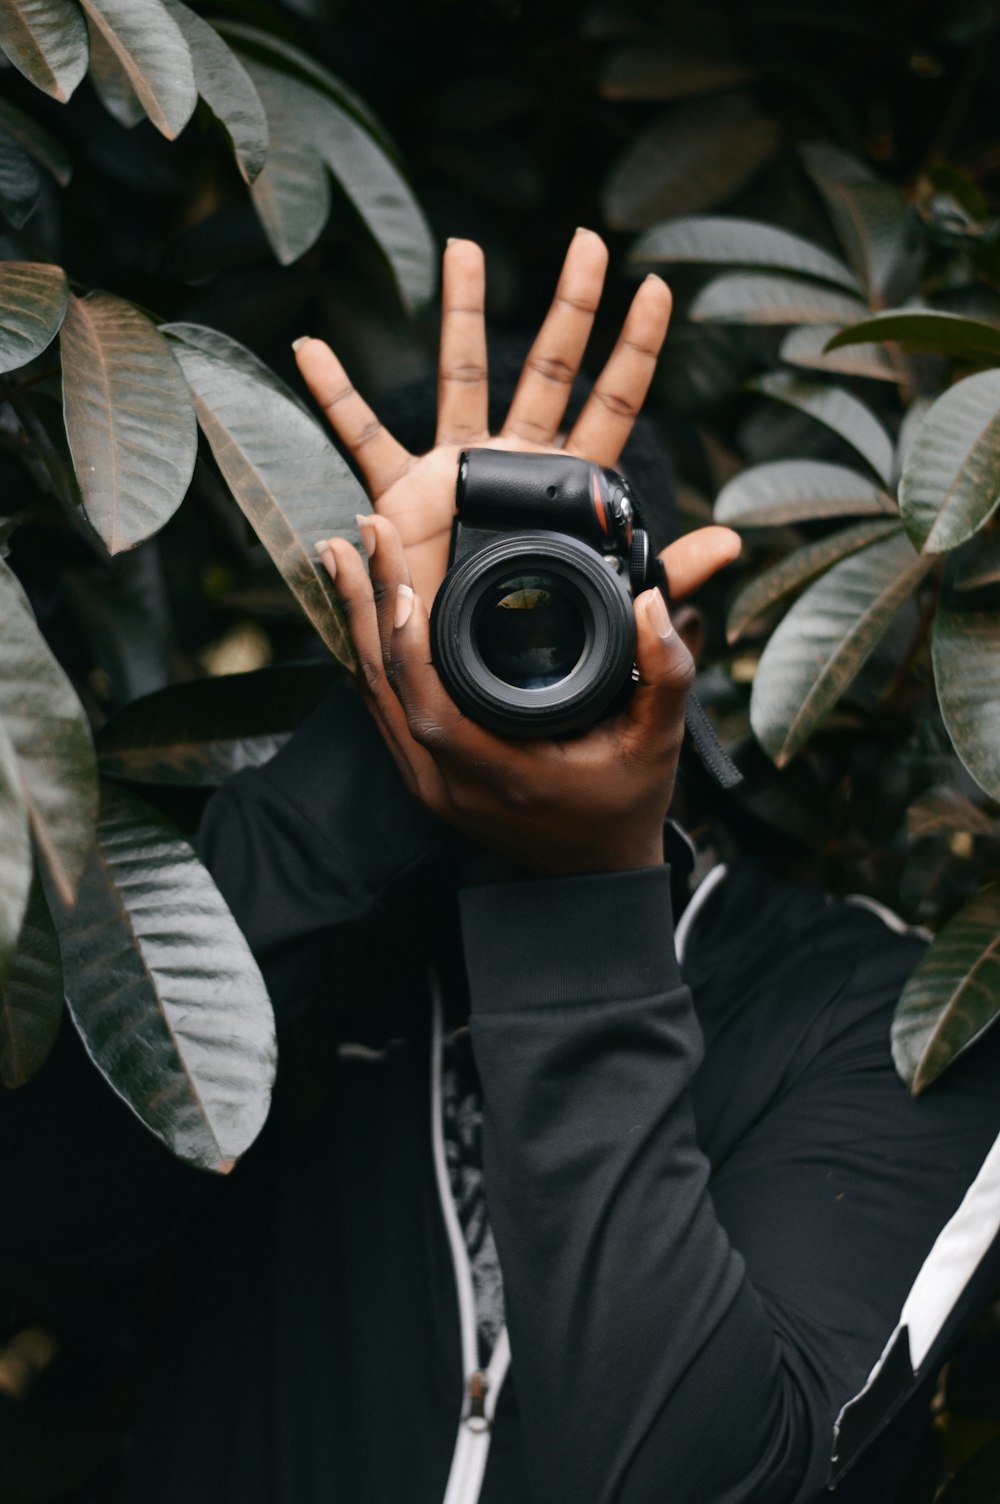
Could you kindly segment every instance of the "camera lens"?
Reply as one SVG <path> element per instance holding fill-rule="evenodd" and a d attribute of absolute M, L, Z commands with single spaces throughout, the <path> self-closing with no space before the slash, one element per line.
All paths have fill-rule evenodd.
<path fill-rule="evenodd" d="M 523 690 L 547 688 L 566 679 L 581 660 L 586 642 L 586 628 L 577 594 L 567 582 L 548 572 L 513 574 L 490 584 L 479 599 L 472 623 L 472 638 L 486 668 L 502 682 Z"/>

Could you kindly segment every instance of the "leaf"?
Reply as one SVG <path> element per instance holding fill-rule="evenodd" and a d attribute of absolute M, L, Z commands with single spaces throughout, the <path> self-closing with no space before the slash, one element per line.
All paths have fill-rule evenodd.
<path fill-rule="evenodd" d="M 215 787 L 241 768 L 264 764 L 326 695 L 340 675 L 329 662 L 271 668 L 170 686 L 130 704 L 103 727 L 97 737 L 101 772 L 111 776 L 159 785 Z"/>
<path fill-rule="evenodd" d="M 969 377 L 948 389 L 930 408 L 912 440 L 904 464 L 899 490 L 902 519 L 915 546 L 930 554 L 947 552 L 972 536 L 992 516 L 1000 499 L 1000 371 L 988 371 Z"/>
<path fill-rule="evenodd" d="M 813 282 L 799 281 L 790 277 L 750 273 L 731 273 L 716 278 L 701 289 L 691 304 L 688 315 L 693 321 L 756 324 L 799 324 L 855 321 L 865 310 L 865 305 L 857 299 Z"/>
<path fill-rule="evenodd" d="M 35 209 L 40 189 L 38 174 L 35 164 L 7 131 L 0 129 L 0 213 L 16 229 L 20 229 L 27 221 Z"/>
<path fill-rule="evenodd" d="M 929 1085 L 993 1023 L 1000 1009 L 1000 884 L 994 884 L 978 893 L 944 926 L 908 980 L 896 1008 L 891 1033 L 893 1056 L 898 1073 L 916 1096 Z"/>
<path fill-rule="evenodd" d="M 754 622 L 778 604 L 838 561 L 899 530 L 898 520 L 883 520 L 858 523 L 799 548 L 751 580 L 739 593 L 730 608 L 727 625 L 727 640 L 732 643 Z"/>
<path fill-rule="evenodd" d="M 81 0 L 90 22 L 115 55 L 150 120 L 164 136 L 172 140 L 178 135 L 193 113 L 197 100 L 197 93 L 190 50 L 178 25 L 159 0 Z"/>
<path fill-rule="evenodd" d="M 932 636 L 932 658 L 939 705 L 948 734 L 961 761 L 974 780 L 992 799 L 1000 799 L 1000 614 L 993 611 L 970 609 L 958 595 L 953 605 L 938 604 Z"/>
<path fill-rule="evenodd" d="M 88 723 L 71 685 L 43 639 L 17 579 L 5 564 L 0 563 L 0 618 L 4 625 L 4 650 L 0 657 L 0 719 L 15 751 L 32 833 L 63 902 L 71 902 L 93 835 L 97 797 L 94 753 Z"/>
<path fill-rule="evenodd" d="M 59 102 L 67 102 L 87 71 L 88 59 L 87 30 L 82 13 L 74 0 L 9 0 L 0 7 L 0 46 L 14 66 L 38 88 Z"/>
<path fill-rule="evenodd" d="M 900 533 L 873 544 L 834 565 L 795 602 L 773 634 L 759 662 L 751 698 L 751 723 L 758 740 L 779 767 L 791 760 L 854 679 L 903 602 L 913 593 L 930 566 L 930 561 L 915 554 L 906 536 Z"/>
<path fill-rule="evenodd" d="M 911 803 L 906 813 L 906 826 L 911 837 L 916 839 L 943 832 L 959 832 L 990 836 L 996 834 L 996 825 L 978 806 L 952 786 L 943 784 L 926 790 Z"/>
<path fill-rule="evenodd" d="M 71 155 L 59 140 L 30 117 L 5 100 L 0 100 L 0 126 L 37 162 L 46 169 L 60 186 L 66 186 L 72 178 L 73 162 Z"/>
<path fill-rule="evenodd" d="M 209 875 L 188 844 L 162 815 L 123 789 L 103 793 L 98 836 L 80 886 L 76 910 L 58 916 L 68 1007 L 90 1057 L 115 1091 L 176 1155 L 202 1168 L 226 1172 L 255 1138 L 267 1115 L 275 1065 L 274 1022 L 264 984 L 248 946 Z"/>
<path fill-rule="evenodd" d="M 734 58 L 709 48 L 698 49 L 686 43 L 654 44 L 646 42 L 621 46 L 608 56 L 601 71 L 600 92 L 605 98 L 616 100 L 655 100 L 666 101 L 713 93 L 753 79 L 752 71 Z"/>
<path fill-rule="evenodd" d="M 90 52 L 89 78 L 97 95 L 112 118 L 126 129 L 131 129 L 147 118 L 145 110 L 120 60 L 99 29 L 91 21 L 88 25 Z"/>
<path fill-rule="evenodd" d="M 975 590 L 992 585 L 1000 584 L 1000 532 L 994 527 L 981 531 L 976 537 L 976 544 L 970 549 L 964 549 L 961 558 L 956 559 L 951 581 L 956 590 Z"/>
<path fill-rule="evenodd" d="M 58 1034 L 63 1010 L 63 977 L 59 943 L 42 884 L 37 876 L 32 884 L 25 917 L 9 974 L 0 985 L 0 1084 L 7 1089 L 15 1089 L 26 1083 L 45 1062 Z"/>
<path fill-rule="evenodd" d="M 847 375 L 899 383 L 903 375 L 882 345 L 869 343 L 856 345 L 849 349 L 830 350 L 830 339 L 837 325 L 819 324 L 802 326 L 791 330 L 786 334 L 780 348 L 780 358 L 789 364 Z"/>
<path fill-rule="evenodd" d="M 266 112 L 253 83 L 242 64 L 215 29 L 179 0 L 161 0 L 184 36 L 190 50 L 198 93 L 227 131 L 242 175 L 249 184 L 257 178 L 267 159 L 268 129 Z"/>
<path fill-rule="evenodd" d="M 670 215 L 697 213 L 724 201 L 745 184 L 775 154 L 781 141 L 776 123 L 758 114 L 750 98 L 742 94 L 680 104 L 639 133 L 614 166 L 601 192 L 604 220 L 614 229 L 642 229 Z"/>
<path fill-rule="evenodd" d="M 953 313 L 928 309 L 912 310 L 900 309 L 881 312 L 837 332 L 829 341 L 828 349 L 832 350 L 873 340 L 894 340 L 907 349 L 948 356 L 967 361 L 1000 362 L 1000 327 Z"/>
<path fill-rule="evenodd" d="M 0 986 L 8 971 L 24 917 L 31 881 L 32 861 L 27 812 L 15 751 L 0 721 Z"/>
<path fill-rule="evenodd" d="M 825 202 L 850 263 L 873 298 L 881 298 L 906 255 L 913 218 L 911 210 L 899 188 L 867 174 L 862 179 L 858 168 L 847 159 L 843 166 L 824 169 L 810 166 L 809 171 Z"/>
<path fill-rule="evenodd" d="M 145 315 L 121 298 L 94 293 L 81 300 L 72 296 L 61 334 L 64 410 L 67 434 L 88 518 L 112 554 L 135 546 L 163 526 L 183 499 L 192 476 L 197 447 L 196 426 L 188 393 L 172 349 Z"/>
<path fill-rule="evenodd" d="M 25 365 L 45 350 L 57 334 L 65 316 L 69 295 L 65 272 L 59 267 L 41 263 L 0 261 L 0 371 L 8 371 Z"/>
<path fill-rule="evenodd" d="M 333 586 L 315 554 L 314 541 L 337 534 L 357 540 L 355 516 L 370 509 L 365 492 L 320 427 L 281 382 L 249 350 L 225 336 L 189 323 L 162 326 L 175 341 L 174 349 L 193 393 L 198 418 L 225 481 L 296 598 L 332 653 L 343 663 L 351 662 L 351 651 Z"/>
<path fill-rule="evenodd" d="M 746 384 L 748 388 L 797 408 L 831 429 L 855 449 L 871 466 L 886 485 L 891 484 L 893 461 L 893 444 L 886 430 L 866 405 L 842 388 L 806 381 L 787 373 L 775 372 L 753 379 Z"/>
<path fill-rule="evenodd" d="M 893 498 L 864 475 L 844 467 L 817 461 L 782 460 L 755 466 L 740 473 L 723 488 L 716 500 L 714 518 L 716 522 L 744 528 L 775 525 L 845 515 L 896 515 Z"/>
<path fill-rule="evenodd" d="M 331 199 L 329 182 L 322 159 L 315 147 L 312 128 L 303 130 L 302 101 L 293 82 L 269 70 L 259 70 L 247 59 L 246 69 L 266 111 L 269 143 L 267 163 L 250 186 L 253 204 L 274 253 L 281 265 L 289 265 L 313 245 L 321 233 L 329 215 Z"/>
<path fill-rule="evenodd" d="M 692 216 L 673 219 L 650 228 L 634 243 L 628 254 L 628 262 L 649 265 L 680 262 L 717 263 L 739 266 L 760 266 L 815 278 L 838 285 L 861 297 L 861 288 L 853 273 L 841 262 L 805 238 L 782 229 L 755 221 L 725 216 Z"/>

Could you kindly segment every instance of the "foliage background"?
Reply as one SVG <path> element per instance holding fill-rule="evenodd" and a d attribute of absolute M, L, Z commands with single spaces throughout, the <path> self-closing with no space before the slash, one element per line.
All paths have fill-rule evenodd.
<path fill-rule="evenodd" d="M 245 48 L 283 147 L 277 209 L 256 192 L 270 240 L 224 134 L 202 104 L 175 142 L 156 130 L 100 56 L 67 105 L 45 97 L 12 67 L 0 71 L 0 147 L 24 127 L 10 107 L 50 134 L 24 216 L 24 162 L 1 151 L 2 260 L 63 265 L 76 293 L 99 288 L 164 324 L 207 327 L 239 342 L 299 393 L 288 343 L 300 332 L 329 338 L 369 398 L 434 365 L 436 245 L 452 234 L 477 238 L 487 251 L 489 316 L 495 335 L 530 333 L 544 312 L 567 239 L 580 222 L 602 231 L 612 247 L 612 273 L 587 364 L 598 369 L 645 262 L 640 235 L 679 216 L 724 215 L 784 227 L 846 264 L 871 260 L 859 300 L 877 310 L 910 301 L 1000 327 L 996 8 L 991 2 L 817 6 L 808 0 L 727 5 L 526 4 L 518 0 L 197 0 L 196 14 L 277 39 Z M 204 436 L 184 502 L 149 540 L 112 558 L 85 522 L 62 426 L 55 345 L 0 385 L 0 500 L 9 564 L 85 711 L 108 779 L 103 830 L 117 829 L 128 850 L 158 848 L 164 883 L 185 882 L 184 847 L 208 788 L 235 765 L 265 756 L 330 685 L 336 625 L 321 599 L 326 645 L 301 612 L 306 576 L 277 570 L 263 542 L 274 519 L 249 527 Z M 953 1003 L 936 1070 L 990 1022 L 1000 999 L 996 969 L 999 776 L 988 746 L 976 779 L 957 760 L 935 702 L 928 633 L 940 591 L 954 588 L 952 554 L 932 560 L 805 749 L 779 773 L 751 734 L 750 690 L 780 609 L 743 610 L 741 631 L 728 643 L 724 621 L 763 572 L 805 547 L 828 548 L 841 519 L 798 510 L 776 524 L 747 526 L 744 559 L 708 600 L 716 622 L 700 692 L 747 774 L 739 795 L 722 803 L 691 769 L 689 790 L 705 839 L 724 853 L 750 844 L 793 873 L 874 897 L 935 930 L 979 904 L 943 983 L 911 1028 L 910 1080 L 927 1058 L 945 999 Z M 864 344 L 852 369 L 833 370 L 816 340 L 790 360 L 785 333 L 861 317 L 829 303 L 846 288 L 790 270 L 796 305 L 786 318 L 779 293 L 747 284 L 749 251 L 721 252 L 705 227 L 682 255 L 668 238 L 648 260 L 668 267 L 678 310 L 649 410 L 676 463 L 685 525 L 707 521 L 718 494 L 753 467 L 791 458 L 848 468 L 879 490 L 877 442 L 854 407 L 834 425 L 815 420 L 822 390 L 838 388 L 862 404 L 896 450 L 881 487 L 894 493 L 900 451 L 929 404 L 955 380 L 994 368 L 997 350 Z M 1 1500 L 107 1498 L 138 1361 L 119 1342 L 62 1348 L 45 1310 L 9 1302 L 0 1353 Z M 999 1352 L 989 1316 L 941 1383 L 938 1455 L 917 1460 L 909 1499 L 1000 1499 L 997 1453 Z M 329 215 L 322 214 L 325 174 L 301 153 L 302 59 L 333 71 L 362 136 L 352 178 L 342 137 L 331 136 Z M 979 505 L 971 555 L 995 666 L 982 691 L 987 731 L 998 746 L 997 533 L 986 499 L 1000 471 L 995 439 L 975 480 Z M 386 169 L 415 196 L 399 221 L 373 223 L 363 185 Z M 86 1029 L 86 961 L 63 914 L 60 939 L 74 1017 Z M 233 1144 L 180 1141 L 191 1124 L 150 1125 L 202 1164 L 237 1154 L 254 1129 L 243 1123 Z M 8 589 L 2 603 L 6 689 L 23 695 L 27 674 L 8 674 L 23 606 Z M 266 1026 L 248 1021 L 255 1110 L 269 1082 Z M 357 491 L 331 451 L 319 460 L 345 520 L 357 509 Z M 129 1067 L 113 1057 L 96 1063 L 126 1095 Z M 121 870 L 93 889 L 86 900 L 102 915 Z M 155 1031 L 163 998 L 138 998 L 143 1027 Z M 189 335 L 184 371 L 197 389 L 198 337 Z M 718 279 L 742 271 L 720 316 Z M 846 226 L 820 179 L 843 186 Z M 882 507 L 869 505 L 847 519 L 864 527 Z M 298 82 L 268 88 L 263 66 Z M 788 401 L 791 375 L 814 386 Z"/>

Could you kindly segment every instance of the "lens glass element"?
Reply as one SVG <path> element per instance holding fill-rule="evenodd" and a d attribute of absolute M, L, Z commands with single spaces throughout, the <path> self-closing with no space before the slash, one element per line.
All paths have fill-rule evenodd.
<path fill-rule="evenodd" d="M 507 575 L 486 588 L 478 602 L 473 625 L 473 639 L 485 667 L 502 682 L 520 689 L 541 689 L 558 683 L 567 677 L 579 662 L 586 644 L 586 628 L 579 597 L 566 580 L 547 572 Z"/>

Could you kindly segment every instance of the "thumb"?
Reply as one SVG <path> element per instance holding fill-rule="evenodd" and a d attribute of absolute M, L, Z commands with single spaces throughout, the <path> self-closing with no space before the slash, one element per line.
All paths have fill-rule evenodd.
<path fill-rule="evenodd" d="M 695 675 L 695 665 L 691 654 L 672 624 L 662 595 L 655 587 L 640 594 L 634 603 L 636 622 L 636 664 L 640 678 L 628 706 L 627 719 L 630 731 L 642 740 L 653 739 L 662 746 L 663 737 L 679 742 L 683 732 L 686 703 Z"/>

